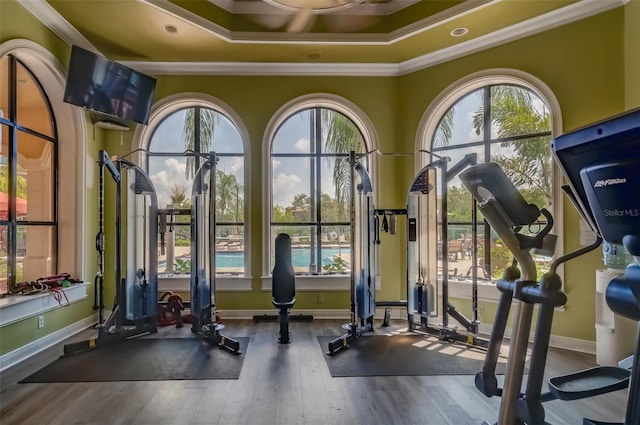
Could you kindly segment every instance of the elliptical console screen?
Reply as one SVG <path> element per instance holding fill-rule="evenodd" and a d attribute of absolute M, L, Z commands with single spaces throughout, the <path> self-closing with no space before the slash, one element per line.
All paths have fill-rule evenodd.
<path fill-rule="evenodd" d="M 597 228 L 603 239 L 611 243 L 622 244 L 625 237 L 636 239 L 640 238 L 640 110 L 634 110 L 620 116 L 557 137 L 552 144 L 554 154 L 570 184 L 585 214 Z"/>

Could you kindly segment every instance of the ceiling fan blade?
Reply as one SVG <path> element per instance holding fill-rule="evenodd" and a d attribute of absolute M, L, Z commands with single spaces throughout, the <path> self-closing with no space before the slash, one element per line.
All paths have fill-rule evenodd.
<path fill-rule="evenodd" d="M 355 32 L 372 26 L 379 20 L 379 16 L 369 15 L 356 15 L 338 14 L 326 22 L 331 31 L 343 33 Z"/>
<path fill-rule="evenodd" d="M 293 16 L 289 22 L 287 29 L 288 32 L 302 32 L 308 30 L 311 26 L 315 18 L 314 12 L 309 8 L 304 8 L 297 11 Z"/>

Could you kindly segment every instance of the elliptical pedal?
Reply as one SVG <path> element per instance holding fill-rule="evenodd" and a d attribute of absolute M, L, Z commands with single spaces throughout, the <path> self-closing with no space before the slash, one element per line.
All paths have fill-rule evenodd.
<path fill-rule="evenodd" d="M 562 400 L 576 400 L 590 397 L 628 388 L 630 380 L 631 371 L 623 368 L 611 366 L 599 366 L 563 376 L 554 377 L 549 379 L 549 389 L 551 394 L 556 398 Z"/>

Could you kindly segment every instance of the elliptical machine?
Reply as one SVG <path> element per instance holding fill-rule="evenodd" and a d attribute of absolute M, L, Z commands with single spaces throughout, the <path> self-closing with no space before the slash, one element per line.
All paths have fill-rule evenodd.
<path fill-rule="evenodd" d="M 552 148 L 555 156 L 570 184 L 568 192 L 574 201 L 574 205 L 583 215 L 585 219 L 605 241 L 623 245 L 637 262 L 626 267 L 624 275 L 615 278 L 607 285 L 606 300 L 611 310 L 615 313 L 636 321 L 640 321 L 640 230 L 640 108 L 564 135 L 555 139 Z M 624 425 L 640 425 L 640 326 L 631 369 L 631 376 Z M 595 425 L 603 423 L 584 418 L 583 425 Z"/>
<path fill-rule="evenodd" d="M 549 232 L 553 226 L 553 216 L 547 211 L 527 202 L 496 163 L 476 165 L 460 175 L 461 180 L 478 202 L 478 208 L 514 256 L 513 264 L 505 270 L 503 278 L 496 282 L 500 297 L 489 344 L 482 371 L 476 375 L 475 383 L 477 388 L 488 397 L 501 396 L 498 425 L 525 424 L 546 424 L 543 402 L 565 397 L 563 390 L 542 393 L 543 379 L 555 308 L 563 306 L 568 300 L 562 289 L 562 282 L 556 271 L 560 264 L 597 248 L 601 244 L 601 239 L 582 249 L 559 258 L 552 263 L 549 271 L 538 281 L 535 263 L 530 252 L 535 249 L 553 253 L 556 237 Z M 579 387 L 581 391 L 571 391 L 571 400 L 588 397 L 626 388 L 629 381 L 629 371 L 621 368 L 598 367 L 590 369 L 572 377 L 570 382 L 563 383 L 563 388 Z M 514 299 L 516 305 L 504 384 L 502 388 L 498 387 L 495 371 L 508 319 L 510 307 Z M 536 304 L 538 308 L 538 316 L 533 338 L 528 377 L 524 394 L 521 393 L 533 314 Z M 536 235 L 520 234 L 521 229 L 533 226 L 543 214 L 546 224 Z"/>
<path fill-rule="evenodd" d="M 640 110 L 556 138 L 552 147 L 556 157 L 571 185 L 563 188 L 585 220 L 600 235 L 593 244 L 555 260 L 546 274 L 537 283 L 536 268 L 529 251 L 533 249 L 550 250 L 552 218 L 548 212 L 526 202 L 497 164 L 476 165 L 460 175 L 462 181 L 476 199 L 484 216 L 516 258 L 497 285 L 501 293 L 487 354 L 482 371 L 476 375 L 476 387 L 487 396 L 501 396 L 498 425 L 545 424 L 545 413 L 542 403 L 553 399 L 575 400 L 629 388 L 625 425 L 640 425 L 640 334 L 631 370 L 620 367 L 598 367 L 549 379 L 549 392 L 542 393 L 541 389 L 554 308 L 563 305 L 566 301 L 556 269 L 562 263 L 597 248 L 603 240 L 613 243 L 622 243 L 636 259 L 640 253 L 640 182 L 637 178 L 640 167 Z M 640 320 L 640 264 L 627 266 L 624 276 L 613 279 L 608 286 L 606 295 L 609 306 L 614 312 L 635 320 Z M 511 303 L 515 299 L 516 307 L 506 373 L 503 389 L 498 387 L 495 370 Z M 538 320 L 533 340 L 529 372 L 525 393 L 521 393 L 533 308 L 539 304 Z M 518 233 L 523 226 L 529 226 L 537 221 L 541 212 L 547 218 L 547 224 L 535 237 Z M 603 425 L 603 422 L 584 419 L 584 425 Z"/>

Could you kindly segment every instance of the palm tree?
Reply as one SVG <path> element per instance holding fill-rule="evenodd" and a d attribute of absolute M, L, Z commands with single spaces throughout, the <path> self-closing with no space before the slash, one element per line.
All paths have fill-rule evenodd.
<path fill-rule="evenodd" d="M 218 168 L 216 171 L 216 191 L 217 211 L 219 211 L 222 219 L 231 220 L 234 215 L 232 208 L 239 201 L 236 198 L 236 190 L 239 186 L 235 176 L 232 174 L 228 174 Z"/>
<path fill-rule="evenodd" d="M 171 204 L 178 208 L 182 208 L 187 207 L 190 203 L 187 197 L 187 190 L 186 186 L 174 184 L 171 190 Z"/>
<path fill-rule="evenodd" d="M 506 139 L 529 134 L 534 136 L 521 139 L 513 139 L 502 142 L 500 146 L 512 148 L 516 155 L 497 154 L 492 156 L 491 160 L 499 164 L 517 187 L 527 188 L 537 198 L 545 198 L 547 207 L 552 203 L 552 168 L 550 135 L 551 127 L 551 117 L 546 108 L 536 108 L 532 94 L 528 90 L 515 86 L 493 86 L 491 90 L 491 123 L 497 127 L 497 138 Z M 473 125 L 477 135 L 484 131 L 484 111 L 482 105 L 473 115 Z"/>
<path fill-rule="evenodd" d="M 196 134 L 198 135 L 199 146 L 197 147 L 198 152 L 208 152 L 214 137 L 216 127 L 220 121 L 220 115 L 217 111 L 207 108 L 195 107 L 186 109 L 184 126 L 183 127 L 182 138 L 186 149 L 196 151 Z M 200 163 L 192 156 L 187 156 L 186 161 L 186 170 L 187 178 L 193 178 L 196 170 L 196 164 Z M 199 131 L 196 133 L 196 112 L 199 112 L 198 118 L 199 122 Z"/>
<path fill-rule="evenodd" d="M 448 146 L 451 140 L 453 132 L 454 123 L 453 123 L 455 112 L 455 104 L 444 114 L 437 126 L 433 138 L 432 143 L 432 147 L 441 147 Z"/>
<path fill-rule="evenodd" d="M 362 152 L 362 136 L 360 132 L 353 122 L 345 116 L 330 109 L 321 109 L 321 119 L 323 132 L 326 136 L 326 149 L 327 153 L 341 153 L 353 151 Z M 351 185 L 351 181 L 349 159 L 344 157 L 336 157 L 333 172 L 333 179 L 335 187 L 335 196 L 338 207 L 339 213 L 343 212 L 344 206 L 350 197 Z"/>

